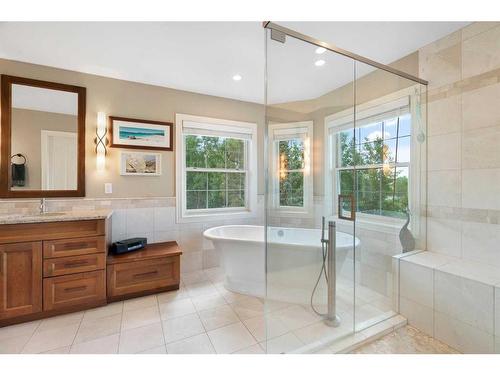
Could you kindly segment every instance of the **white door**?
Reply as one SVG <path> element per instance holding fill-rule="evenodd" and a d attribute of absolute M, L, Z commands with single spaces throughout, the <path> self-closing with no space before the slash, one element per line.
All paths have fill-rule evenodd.
<path fill-rule="evenodd" d="M 56 131 L 51 131 L 41 130 L 41 160 L 42 190 L 76 190 L 77 186 L 77 137 L 76 133 Z"/>

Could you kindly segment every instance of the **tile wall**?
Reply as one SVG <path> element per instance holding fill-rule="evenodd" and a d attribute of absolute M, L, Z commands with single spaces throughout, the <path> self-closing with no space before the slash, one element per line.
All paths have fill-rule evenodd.
<path fill-rule="evenodd" d="M 500 238 L 500 105 L 500 22 L 482 22 L 474 23 L 419 50 L 420 77 L 429 80 L 428 104 L 428 250 L 461 258 L 500 266 L 500 249 L 497 245 Z"/>
<path fill-rule="evenodd" d="M 219 266 L 219 257 L 211 243 L 203 238 L 203 231 L 214 226 L 233 224 L 263 224 L 263 196 L 259 196 L 257 214 L 254 219 L 227 220 L 215 221 L 208 223 L 198 223 L 180 224 L 176 223 L 175 197 L 157 198 L 116 198 L 112 199 L 90 198 L 58 199 L 47 199 L 47 207 L 49 211 L 91 210 L 98 209 L 113 209 L 112 226 L 112 240 L 116 241 L 127 238 L 136 237 L 146 237 L 150 243 L 174 240 L 178 242 L 183 251 L 181 266 L 181 272 L 190 272 Z M 0 214 L 21 213 L 36 213 L 39 208 L 39 200 L 0 200 Z"/>

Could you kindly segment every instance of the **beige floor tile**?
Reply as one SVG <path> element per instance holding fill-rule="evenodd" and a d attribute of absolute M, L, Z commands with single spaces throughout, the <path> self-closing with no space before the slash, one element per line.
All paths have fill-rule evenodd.
<path fill-rule="evenodd" d="M 125 312 L 134 310 L 147 308 L 149 307 L 156 306 L 158 302 L 157 303 L 156 295 L 150 295 L 148 296 L 147 296 L 131 299 L 124 301 L 123 311 Z"/>
<path fill-rule="evenodd" d="M 294 330 L 311 324 L 320 320 L 321 318 L 315 314 L 309 311 L 305 308 L 299 305 L 295 305 L 272 313 L 270 315 L 277 318 L 281 320 L 286 327 L 290 330 Z"/>
<path fill-rule="evenodd" d="M 228 290 L 226 290 L 222 284 L 221 284 L 216 286 L 216 287 L 219 292 L 228 303 L 233 303 L 239 300 L 243 299 L 248 298 L 248 295 L 232 292 Z"/>
<path fill-rule="evenodd" d="M 121 321 L 122 315 L 120 312 L 119 314 L 93 319 L 88 320 L 84 319 L 80 325 L 79 329 L 75 338 L 75 343 L 79 343 L 94 340 L 103 337 L 108 336 L 119 333 L 121 328 Z"/>
<path fill-rule="evenodd" d="M 204 333 L 182 340 L 173 343 L 167 344 L 167 350 L 168 354 L 210 354 L 215 353 L 214 349 L 209 338 L 206 333 Z"/>
<path fill-rule="evenodd" d="M 121 330 L 127 330 L 149 325 L 161 322 L 158 306 L 153 306 L 151 307 L 146 307 L 138 309 L 128 311 L 124 311 L 121 323 Z"/>
<path fill-rule="evenodd" d="M 186 298 L 188 299 L 177 300 L 158 305 L 160 308 L 161 319 L 165 320 L 190 314 L 195 313 L 196 311 L 195 307 L 192 302 L 190 298 Z"/>
<path fill-rule="evenodd" d="M 37 332 L 48 330 L 51 330 L 59 328 L 63 328 L 67 326 L 71 326 L 75 324 L 79 324 L 82 320 L 84 313 L 83 311 L 79 312 L 61 315 L 49 318 L 42 320 L 40 324 L 37 329 Z"/>
<path fill-rule="evenodd" d="M 187 286 L 204 282 L 209 281 L 210 281 L 207 275 L 204 271 L 200 270 L 198 271 L 189 272 L 183 273 L 181 275 L 181 279 L 186 286 Z"/>
<path fill-rule="evenodd" d="M 70 350 L 71 348 L 70 346 L 66 346 L 64 347 L 58 348 L 43 352 L 40 354 L 53 354 L 57 355 L 64 354 L 70 354 Z"/>
<path fill-rule="evenodd" d="M 333 352 L 329 347 L 325 347 L 323 348 L 318 350 L 313 353 L 314 354 L 333 354 Z"/>
<path fill-rule="evenodd" d="M 208 295 L 204 295 L 191 298 L 192 301 L 197 311 L 200 311 L 213 308 L 227 304 L 226 300 L 218 293 L 214 294 Z"/>
<path fill-rule="evenodd" d="M 209 331 L 207 333 L 217 353 L 224 354 L 232 353 L 250 346 L 256 343 L 255 339 L 241 322 L 240 322 Z"/>
<path fill-rule="evenodd" d="M 172 291 L 157 294 L 157 299 L 159 304 L 163 304 L 166 303 L 180 300 L 185 299 L 190 297 L 186 289 L 182 287 L 180 289 Z"/>
<path fill-rule="evenodd" d="M 123 309 L 123 301 L 119 301 L 121 302 L 116 302 L 109 304 L 105 306 L 99 307 L 85 311 L 83 319 L 84 322 L 90 320 L 99 319 L 105 317 L 122 313 Z"/>
<path fill-rule="evenodd" d="M 107 336 L 73 345 L 70 352 L 72 354 L 114 354 L 118 353 L 118 349 L 120 338 L 120 334 L 115 334 Z"/>
<path fill-rule="evenodd" d="M 167 354 L 166 346 L 165 345 L 161 345 L 163 346 L 160 346 L 150 349 L 137 353 L 138 354 Z"/>
<path fill-rule="evenodd" d="M 39 319 L 38 321 L 23 323 L 5 327 L 0 328 L 0 340 L 2 340 L 18 336 L 31 335 L 33 334 L 41 322 Z"/>
<path fill-rule="evenodd" d="M 241 320 L 243 320 L 262 315 L 264 314 L 264 305 L 258 298 L 252 297 L 247 297 L 249 298 L 240 299 L 232 303 L 231 302 L 231 307 Z"/>
<path fill-rule="evenodd" d="M 32 335 L 30 334 L 26 334 L 24 335 L 11 337 L 0 339 L 0 354 L 16 354 L 21 352 L 23 348 L 30 339 Z"/>
<path fill-rule="evenodd" d="M 217 328 L 237 322 L 239 322 L 239 318 L 234 312 L 229 305 L 224 305 L 215 308 L 201 311 L 199 313 L 200 318 L 204 326 L 207 331 L 213 330 Z"/>
<path fill-rule="evenodd" d="M 212 295 L 217 293 L 217 289 L 215 287 L 211 282 L 207 281 L 206 282 L 196 283 L 197 284 L 186 285 L 186 288 L 190 297 L 196 297 L 204 295 Z"/>
<path fill-rule="evenodd" d="M 257 341 L 262 341 L 279 336 L 289 332 L 289 330 L 283 322 L 278 318 L 274 316 L 271 315 L 259 316 L 242 321 Z"/>
<path fill-rule="evenodd" d="M 287 333 L 287 334 L 265 341 L 260 343 L 260 344 L 264 351 L 268 354 L 272 354 L 289 353 L 294 351 L 300 348 L 304 345 L 293 333 Z"/>
<path fill-rule="evenodd" d="M 352 333 L 352 325 L 348 326 L 342 324 L 338 327 L 332 327 L 328 326 L 322 321 L 309 325 L 299 329 L 293 332 L 302 342 L 306 344 L 310 344 L 315 343 L 319 341 L 324 341 L 325 343 L 329 341 L 335 340 Z"/>
<path fill-rule="evenodd" d="M 259 344 L 256 344 L 251 346 L 237 351 L 232 354 L 265 354 L 264 350 L 262 348 Z"/>
<path fill-rule="evenodd" d="M 26 345 L 23 349 L 22 353 L 39 353 L 62 347 L 69 346 L 72 344 L 80 324 L 76 323 L 77 324 L 67 325 L 57 328 L 41 330 L 37 329 Z"/>
<path fill-rule="evenodd" d="M 156 323 L 154 324 L 125 331 L 123 331 L 120 336 L 119 353 L 126 353 L 131 354 L 143 351 L 163 345 L 164 345 L 164 340 L 162 330 L 161 323 Z"/>
<path fill-rule="evenodd" d="M 206 332 L 200 319 L 196 313 L 176 318 L 170 319 L 162 322 L 163 326 L 163 331 L 166 344 Z"/>
<path fill-rule="evenodd" d="M 276 300 L 268 299 L 263 300 L 264 305 L 264 309 L 265 313 L 266 313 L 277 311 L 291 306 L 293 305 L 289 303 Z"/>

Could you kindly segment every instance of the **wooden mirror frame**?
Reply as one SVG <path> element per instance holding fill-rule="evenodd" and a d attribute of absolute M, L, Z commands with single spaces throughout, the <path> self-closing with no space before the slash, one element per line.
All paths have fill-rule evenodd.
<path fill-rule="evenodd" d="M 81 197 L 85 196 L 85 129 L 86 107 L 86 88 L 77 86 L 25 78 L 6 75 L 1 75 L 1 91 L 0 108 L 1 112 L 0 135 L 0 197 L 5 198 L 32 198 L 55 197 Z M 78 94 L 77 137 L 77 190 L 11 190 L 10 182 L 11 178 L 11 152 L 12 86 L 14 84 L 70 92 Z"/>

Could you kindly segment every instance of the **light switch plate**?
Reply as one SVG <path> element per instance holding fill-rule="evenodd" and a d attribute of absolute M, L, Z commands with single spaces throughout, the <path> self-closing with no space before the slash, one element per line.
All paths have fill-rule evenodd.
<path fill-rule="evenodd" d="M 104 186 L 105 194 L 112 194 L 112 183 L 105 183 Z"/>

